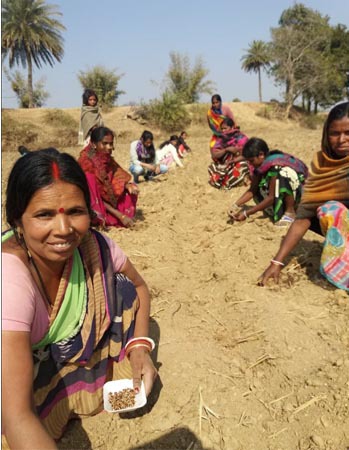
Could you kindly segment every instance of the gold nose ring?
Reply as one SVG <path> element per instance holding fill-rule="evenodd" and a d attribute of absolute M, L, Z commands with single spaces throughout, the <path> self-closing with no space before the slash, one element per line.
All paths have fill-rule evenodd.
<path fill-rule="evenodd" d="M 71 227 L 69 227 L 69 232 L 73 233 L 71 232 L 73 232 L 73 228 Z"/>

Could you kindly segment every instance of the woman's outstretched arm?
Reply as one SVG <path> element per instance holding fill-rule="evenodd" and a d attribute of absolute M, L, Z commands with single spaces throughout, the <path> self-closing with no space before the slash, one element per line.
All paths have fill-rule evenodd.
<path fill-rule="evenodd" d="M 272 261 L 265 271 L 264 271 L 260 278 L 260 285 L 264 286 L 267 282 L 269 278 L 273 278 L 275 282 L 278 282 L 281 270 L 284 264 L 283 261 L 296 246 L 305 234 L 309 228 L 311 223 L 310 219 L 297 219 L 293 222 L 280 246 L 279 250 L 273 259 L 274 263 Z"/>

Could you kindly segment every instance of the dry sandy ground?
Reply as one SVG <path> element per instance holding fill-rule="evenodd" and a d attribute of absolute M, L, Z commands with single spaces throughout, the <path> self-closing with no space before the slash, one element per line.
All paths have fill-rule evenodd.
<path fill-rule="evenodd" d="M 260 214 L 241 224 L 229 224 L 226 212 L 232 200 L 243 193 L 243 186 L 228 192 L 218 191 L 208 185 L 207 167 L 210 161 L 208 146 L 210 134 L 205 123 L 189 127 L 189 143 L 194 151 L 184 160 L 184 169 L 178 168 L 152 182 L 141 183 L 137 224 L 134 229 L 116 229 L 108 232 L 126 252 L 147 281 L 152 292 L 151 334 L 158 344 L 154 356 L 159 372 L 159 379 L 146 407 L 135 413 L 121 415 L 104 413 L 71 423 L 59 445 L 59 449 L 115 449 L 122 450 L 161 449 L 196 450 L 200 449 L 253 450 L 301 450 L 312 449 L 345 450 L 349 447 L 349 361 L 348 294 L 327 284 L 317 272 L 322 238 L 309 231 L 291 256 L 279 286 L 257 287 L 257 279 L 277 249 L 286 230 L 277 228 Z M 234 103 L 232 107 L 242 130 L 249 136 L 261 136 L 273 147 L 293 153 L 309 164 L 313 151 L 319 148 L 321 131 L 302 128 L 295 122 L 270 121 L 256 116 L 259 105 Z M 104 115 L 106 124 L 118 132 L 116 159 L 127 169 L 129 142 L 140 136 L 143 127 L 124 117 L 126 109 L 118 108 Z M 13 152 L 3 151 L 3 179 L 17 155 Z M 32 120 L 40 124 L 40 112 L 14 111 L 21 120 Z M 77 156 L 78 147 L 64 149 Z M 77 118 L 79 110 L 69 110 L 70 114 Z M 156 144 L 166 136 L 157 133 Z M 43 137 L 33 149 L 46 142 Z"/>

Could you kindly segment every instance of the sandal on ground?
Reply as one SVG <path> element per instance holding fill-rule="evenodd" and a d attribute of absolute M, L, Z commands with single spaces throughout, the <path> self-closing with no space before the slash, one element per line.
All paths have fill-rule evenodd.
<path fill-rule="evenodd" d="M 286 227 L 290 225 L 294 222 L 295 218 L 291 216 L 284 214 L 279 221 L 275 223 L 275 226 L 282 227 Z"/>

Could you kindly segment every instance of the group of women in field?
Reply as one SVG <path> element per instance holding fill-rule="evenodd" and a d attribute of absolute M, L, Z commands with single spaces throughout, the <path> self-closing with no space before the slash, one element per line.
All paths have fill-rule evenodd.
<path fill-rule="evenodd" d="M 152 389 L 157 373 L 150 355 L 156 343 L 149 337 L 150 296 L 147 284 L 118 245 L 106 235 L 97 231 L 93 226 L 104 225 L 129 226 L 135 211 L 139 178 L 149 179 L 165 172 L 170 155 L 177 164 L 173 135 L 161 148 L 165 149 L 157 159 L 152 134 L 146 130 L 130 147 L 130 173 L 121 168 L 113 158 L 114 133 L 99 122 L 83 137 L 85 145 L 78 160 L 53 148 L 24 153 L 15 163 L 8 180 L 6 195 L 6 218 L 10 228 L 2 235 L 2 395 L 3 409 L 2 426 L 10 448 L 54 449 L 70 419 L 95 414 L 102 410 L 102 394 L 104 382 L 119 378 L 132 378 L 135 392 L 139 392 L 143 382 L 147 396 Z M 321 150 L 315 154 L 309 169 L 299 160 L 278 150 L 270 151 L 264 141 L 246 138 L 221 104 L 215 103 L 209 114 L 209 123 L 214 134 L 210 147 L 217 166 L 211 169 L 212 184 L 233 187 L 234 176 L 244 182 L 247 175 L 252 179 L 250 189 L 231 207 L 230 216 L 240 222 L 261 209 L 241 207 L 265 187 L 266 191 L 257 202 L 265 210 L 271 207 L 274 220 L 287 216 L 294 219 L 279 250 L 262 276 L 261 284 L 265 284 L 269 278 L 277 279 L 288 255 L 308 229 L 323 233 L 325 237 L 320 270 L 329 281 L 341 289 L 349 290 L 349 102 L 343 102 L 331 110 L 324 125 Z M 228 171 L 224 174 L 220 164 L 228 166 L 233 163 L 239 174 Z M 275 192 L 272 202 L 267 190 Z M 182 151 L 188 151 L 183 140 Z"/>
<path fill-rule="evenodd" d="M 262 139 L 255 137 L 248 139 L 240 130 L 229 107 L 223 104 L 220 96 L 216 94 L 212 98 L 212 105 L 207 114 L 208 123 L 213 133 L 210 143 L 210 148 L 213 161 L 209 167 L 209 183 L 216 188 L 230 189 L 249 179 L 250 184 L 247 190 L 230 208 L 228 214 L 233 221 L 243 221 L 257 212 L 263 211 L 278 226 L 290 226 L 277 254 L 261 277 L 260 284 L 264 285 L 270 277 L 278 281 L 281 269 L 285 266 L 285 259 L 309 229 L 325 236 L 325 240 L 319 269 L 326 279 L 339 288 L 349 291 L 349 108 L 349 102 L 342 102 L 334 106 L 330 111 L 324 125 L 320 152 L 316 153 L 309 169 L 303 161 L 280 150 L 270 150 L 266 142 Z M 245 207 L 252 198 L 255 202 L 255 206 Z"/>
<path fill-rule="evenodd" d="M 173 135 L 166 141 L 159 145 L 159 149 L 155 149 L 153 132 L 145 130 L 139 139 L 133 141 L 130 146 L 130 173 L 124 170 L 115 160 L 112 154 L 114 147 L 114 134 L 111 129 L 104 127 L 99 107 L 97 94 L 91 90 L 86 90 L 83 95 L 83 105 L 81 111 L 80 129 L 84 140 L 85 146 L 81 152 L 78 161 L 86 176 L 90 191 L 91 207 L 93 212 L 92 225 L 106 228 L 110 226 L 125 227 L 133 227 L 139 190 L 138 185 L 141 176 L 147 182 L 158 175 L 166 173 L 174 166 L 183 167 L 182 158 L 191 150 L 185 141 L 187 135 L 184 130 L 179 136 Z"/>

